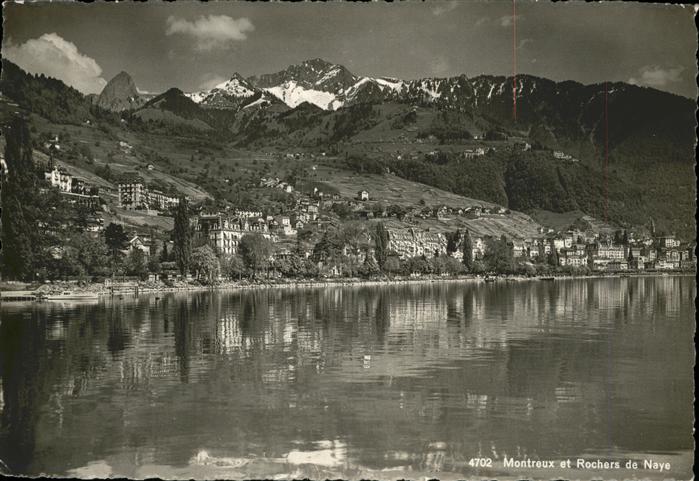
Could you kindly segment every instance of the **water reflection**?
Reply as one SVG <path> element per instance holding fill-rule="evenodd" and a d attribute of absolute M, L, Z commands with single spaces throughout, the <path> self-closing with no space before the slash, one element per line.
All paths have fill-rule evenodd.
<path fill-rule="evenodd" d="M 382 473 L 420 472 L 468 474 L 470 457 L 562 457 L 594 452 L 616 457 L 628 453 L 684 453 L 691 449 L 694 281 L 691 277 L 662 277 L 481 284 L 431 283 L 384 287 L 261 290 L 219 293 L 197 293 L 105 300 L 96 305 L 5 304 L 0 325 L 0 382 L 2 422 L 0 456 L 15 473 L 83 474 L 93 472 L 136 477 L 172 468 L 175 477 L 198 476 L 196 469 L 230 469 L 230 477 L 286 475 L 352 477 L 360 468 Z M 327 471 L 295 471 L 305 466 Z"/>

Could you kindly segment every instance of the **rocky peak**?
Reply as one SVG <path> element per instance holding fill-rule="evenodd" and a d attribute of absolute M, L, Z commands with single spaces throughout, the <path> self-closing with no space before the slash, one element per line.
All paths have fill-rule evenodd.
<path fill-rule="evenodd" d="M 139 93 L 135 83 L 130 75 L 126 71 L 121 71 L 107 83 L 97 99 L 97 105 L 104 109 L 114 111 L 121 111 L 138 107 L 143 104 L 145 100 Z"/>

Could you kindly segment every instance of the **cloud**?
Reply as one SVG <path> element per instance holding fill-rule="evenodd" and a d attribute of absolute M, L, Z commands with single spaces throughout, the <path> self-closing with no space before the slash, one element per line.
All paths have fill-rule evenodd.
<path fill-rule="evenodd" d="M 680 82 L 682 79 L 682 74 L 685 69 L 680 66 L 672 68 L 665 68 L 655 65 L 648 65 L 639 69 L 639 78 L 631 77 L 628 81 L 629 84 L 659 88 L 666 87 L 668 84 Z"/>
<path fill-rule="evenodd" d="M 510 27 L 514 24 L 514 20 L 521 21 L 524 17 L 521 15 L 507 15 L 501 17 L 497 20 L 498 24 L 502 27 Z"/>
<path fill-rule="evenodd" d="M 247 18 L 243 17 L 236 19 L 226 15 L 209 15 L 207 16 L 201 16 L 194 21 L 190 21 L 176 18 L 172 16 L 168 17 L 167 24 L 166 35 L 176 35 L 181 34 L 192 38 L 195 42 L 195 48 L 198 50 L 210 50 L 218 48 L 222 48 L 235 41 L 241 41 L 246 40 L 248 32 L 254 31 L 254 27 L 251 21 Z"/>
<path fill-rule="evenodd" d="M 215 73 L 206 73 L 200 77 L 200 82 L 197 89 L 201 91 L 205 90 L 209 90 L 218 85 L 228 80 L 227 78 Z"/>
<path fill-rule="evenodd" d="M 35 39 L 29 39 L 24 43 L 17 45 L 10 43 L 3 49 L 2 55 L 27 71 L 35 74 L 42 73 L 48 76 L 56 78 L 84 93 L 99 93 L 107 83 L 101 76 L 103 70 L 94 59 L 79 52 L 75 44 L 65 40 L 55 33 L 46 33 Z"/>
<path fill-rule="evenodd" d="M 457 0 L 452 0 L 448 2 L 444 2 L 440 4 L 434 8 L 432 10 L 433 15 L 438 16 L 442 15 L 442 14 L 450 12 L 457 8 L 458 4 Z"/>
<path fill-rule="evenodd" d="M 486 23 L 488 23 L 490 22 L 490 18 L 486 16 L 487 17 L 482 17 L 478 19 L 475 23 L 475 26 L 478 27 Z"/>

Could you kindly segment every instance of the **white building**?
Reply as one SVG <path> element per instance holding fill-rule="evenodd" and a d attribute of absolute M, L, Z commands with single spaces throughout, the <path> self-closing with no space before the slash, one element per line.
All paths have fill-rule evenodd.
<path fill-rule="evenodd" d="M 53 187 L 57 187 L 63 192 L 72 192 L 72 176 L 66 171 L 55 166 L 51 172 L 45 172 L 45 178 Z"/>

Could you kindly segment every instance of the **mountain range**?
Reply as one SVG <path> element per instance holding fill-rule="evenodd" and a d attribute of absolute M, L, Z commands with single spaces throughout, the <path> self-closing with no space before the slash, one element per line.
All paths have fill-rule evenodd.
<path fill-rule="evenodd" d="M 604 137 L 601 128 L 606 101 L 611 116 L 624 122 L 610 122 L 610 148 L 625 141 L 629 134 L 660 135 L 679 141 L 684 149 L 694 143 L 694 102 L 686 98 L 653 89 L 622 83 L 586 85 L 571 81 L 558 82 L 527 75 L 520 75 L 513 81 L 512 77 L 482 75 L 470 78 L 464 75 L 447 78 L 428 78 L 409 80 L 355 75 L 342 66 L 319 59 L 312 59 L 289 67 L 279 72 L 246 78 L 236 73 L 229 79 L 211 89 L 180 94 L 211 115 L 233 120 L 228 125 L 244 125 L 251 112 L 269 109 L 276 115 L 306 104 L 317 107 L 319 116 L 344 108 L 362 104 L 394 103 L 465 114 L 473 135 L 503 128 L 548 144 L 587 144 L 574 146 L 575 154 L 583 157 L 595 154 Z M 154 95 L 140 93 L 128 74 L 121 72 L 107 84 L 96 102 L 100 107 L 115 111 L 139 111 Z M 171 113 L 189 119 L 194 115 L 201 119 L 208 115 L 198 113 L 190 106 L 182 112 L 170 109 Z M 517 119 L 513 120 L 512 85 L 516 85 Z M 189 105 L 183 101 L 171 105 Z"/>
<path fill-rule="evenodd" d="M 694 232 L 695 185 L 694 181 L 695 101 L 659 90 L 619 82 L 587 85 L 572 81 L 559 82 L 527 75 L 512 77 L 481 75 L 406 80 L 355 75 L 343 66 L 313 58 L 275 73 L 246 77 L 236 74 L 211 89 L 186 93 L 174 87 L 158 95 L 142 93 L 128 74 L 123 71 L 108 83 L 101 94 L 91 99 L 53 79 L 28 75 L 3 59 L 2 94 L 55 122 L 113 114 L 138 131 L 214 136 L 242 148 L 329 149 L 345 155 L 354 152 L 373 160 L 376 172 L 391 171 L 406 178 L 527 212 L 539 208 L 559 212 L 576 209 L 599 214 L 608 207 L 610 218 L 627 223 L 648 223 L 651 218 L 660 226 L 686 234 Z M 453 153 L 480 145 L 489 145 L 498 151 L 477 159 L 466 159 Z M 563 163 L 550 155 L 552 150 L 561 151 L 579 161 Z M 515 144 L 530 143 L 536 152 L 517 152 Z M 424 155 L 436 149 L 449 153 L 435 160 Z M 513 117 L 513 86 L 517 96 L 517 117 Z"/>

